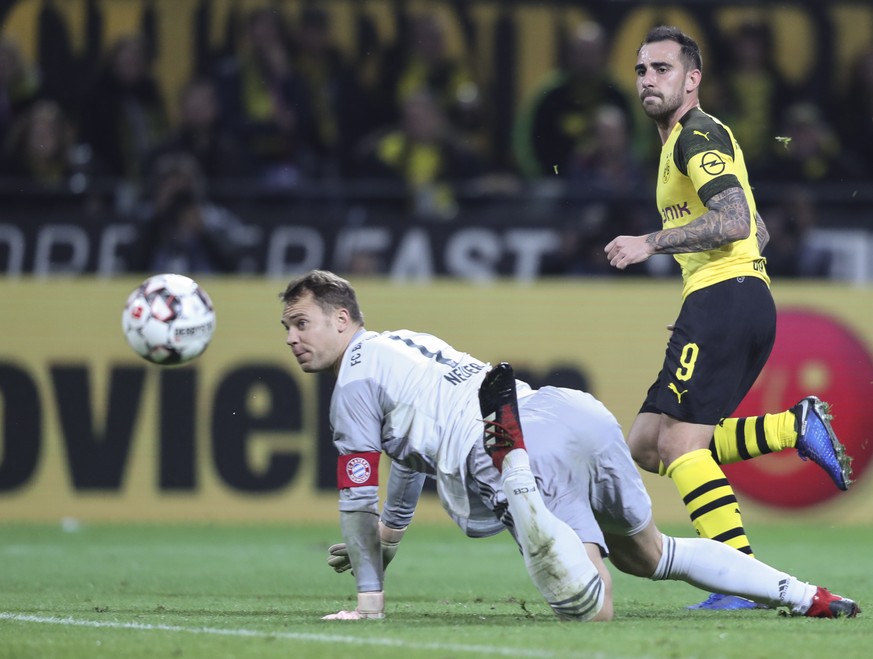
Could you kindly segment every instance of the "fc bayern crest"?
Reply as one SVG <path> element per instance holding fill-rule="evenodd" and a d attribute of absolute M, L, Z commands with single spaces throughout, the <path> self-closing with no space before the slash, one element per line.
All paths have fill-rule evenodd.
<path fill-rule="evenodd" d="M 366 483 L 370 479 L 371 469 L 369 462 L 365 459 L 361 457 L 354 457 L 347 462 L 346 469 L 347 476 L 351 482 L 358 484 Z"/>

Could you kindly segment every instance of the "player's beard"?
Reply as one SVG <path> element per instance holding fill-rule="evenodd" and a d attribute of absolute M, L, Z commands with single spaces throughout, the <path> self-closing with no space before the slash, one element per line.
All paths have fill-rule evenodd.
<path fill-rule="evenodd" d="M 645 98 L 641 98 L 642 107 L 647 116 L 652 119 L 657 123 L 663 123 L 670 119 L 674 113 L 682 105 L 682 96 L 680 92 L 671 97 L 666 97 L 659 94 L 654 95 L 655 98 L 660 98 L 662 102 L 660 104 L 653 106 L 645 104 Z"/>

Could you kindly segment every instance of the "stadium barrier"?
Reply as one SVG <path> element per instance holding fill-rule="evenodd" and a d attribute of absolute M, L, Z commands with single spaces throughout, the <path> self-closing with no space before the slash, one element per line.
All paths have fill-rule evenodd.
<path fill-rule="evenodd" d="M 120 328 L 121 306 L 140 279 L 0 279 L 0 320 L 0 521 L 56 521 L 66 517 L 95 521 L 292 521 L 336 518 L 335 459 L 326 419 L 332 378 L 302 374 L 285 346 L 278 295 L 285 281 L 263 278 L 199 278 L 216 305 L 218 329 L 207 352 L 187 367 L 159 368 L 140 359 L 127 347 Z M 393 284 L 382 280 L 355 280 L 370 330 L 412 328 L 438 334 L 461 349 L 493 362 L 509 359 L 532 384 L 552 383 L 585 386 L 609 406 L 626 429 L 658 370 L 671 323 L 680 305 L 678 282 L 646 280 L 545 280 L 527 283 L 507 280 L 477 284 L 445 280 L 416 284 Z M 858 504 L 873 495 L 873 480 L 866 474 L 873 448 L 873 288 L 819 283 L 779 283 L 773 290 L 780 309 L 779 337 L 770 363 L 739 411 L 742 416 L 784 409 L 811 391 L 834 403 L 835 427 L 854 457 L 857 483 L 849 493 L 839 493 L 816 466 L 798 459 L 793 450 L 730 468 L 747 521 L 789 519 L 796 515 L 836 523 L 873 523 L 873 508 Z M 658 520 L 669 522 L 688 519 L 670 480 L 645 474 Z M 434 495 L 427 496 L 419 517 L 443 519 Z"/>

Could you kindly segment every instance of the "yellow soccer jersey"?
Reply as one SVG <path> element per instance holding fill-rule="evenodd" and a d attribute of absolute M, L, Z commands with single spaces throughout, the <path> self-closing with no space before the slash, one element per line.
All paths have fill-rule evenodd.
<path fill-rule="evenodd" d="M 748 276 L 760 278 L 769 284 L 769 278 L 757 242 L 756 209 L 742 152 L 728 127 L 698 108 L 694 108 L 681 118 L 662 147 L 657 188 L 657 201 L 664 229 L 684 226 L 707 212 L 706 202 L 716 194 L 732 187 L 742 187 L 751 213 L 751 231 L 748 237 L 709 251 L 675 254 L 674 257 L 681 267 L 684 284 L 682 298 L 694 291 L 731 278 Z"/>

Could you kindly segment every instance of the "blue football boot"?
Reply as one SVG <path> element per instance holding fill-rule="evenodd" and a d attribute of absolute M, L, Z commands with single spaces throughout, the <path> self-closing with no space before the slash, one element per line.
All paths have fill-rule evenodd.
<path fill-rule="evenodd" d="M 814 396 L 808 396 L 800 401 L 792 408 L 796 416 L 795 425 L 797 435 L 796 448 L 800 457 L 804 460 L 810 459 L 824 470 L 840 490 L 846 491 L 852 482 L 851 477 L 851 457 L 847 455 L 844 447 L 837 438 L 831 425 L 830 405 Z"/>
<path fill-rule="evenodd" d="M 686 607 L 687 609 L 696 610 L 736 610 L 759 609 L 767 609 L 767 606 L 739 596 L 716 593 L 712 593 L 705 601 Z"/>

